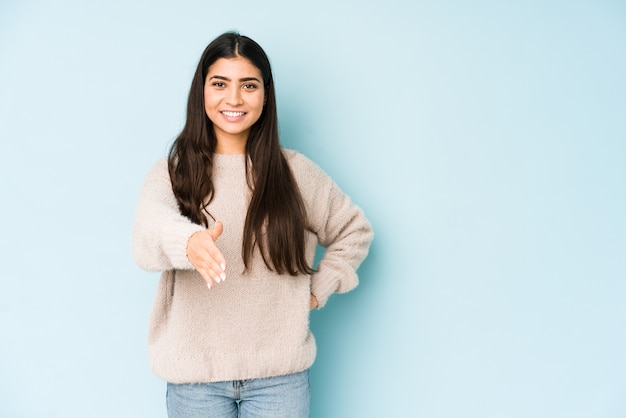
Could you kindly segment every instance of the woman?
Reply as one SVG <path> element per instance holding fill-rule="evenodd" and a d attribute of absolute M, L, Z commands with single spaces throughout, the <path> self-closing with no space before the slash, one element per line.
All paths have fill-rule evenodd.
<path fill-rule="evenodd" d="M 150 321 L 149 350 L 153 372 L 168 382 L 167 401 L 169 417 L 257 417 L 307 417 L 309 413 L 308 369 L 313 363 L 316 349 L 314 339 L 308 327 L 309 309 L 322 308 L 332 293 L 349 291 L 358 284 L 356 269 L 367 254 L 373 231 L 363 214 L 320 168 L 298 153 L 280 148 L 274 86 L 269 60 L 259 45 L 249 38 L 235 33 L 224 33 L 207 46 L 201 58 L 192 82 L 185 127 L 172 145 L 168 160 L 158 161 L 148 175 L 138 203 L 133 234 L 133 254 L 138 264 L 148 271 L 163 271 Z M 317 242 L 327 249 L 315 270 L 312 266 Z"/>

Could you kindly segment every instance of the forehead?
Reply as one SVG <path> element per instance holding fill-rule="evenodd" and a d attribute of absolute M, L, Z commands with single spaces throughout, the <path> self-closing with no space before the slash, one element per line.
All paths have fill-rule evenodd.
<path fill-rule="evenodd" d="M 238 78 L 253 77 L 261 79 L 261 72 L 249 59 L 240 56 L 232 58 L 220 58 L 211 65 L 208 70 L 207 77 L 218 75 L 233 79 Z"/>

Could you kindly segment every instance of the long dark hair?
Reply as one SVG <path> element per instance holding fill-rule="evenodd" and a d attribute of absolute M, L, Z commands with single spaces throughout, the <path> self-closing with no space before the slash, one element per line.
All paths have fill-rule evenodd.
<path fill-rule="evenodd" d="M 264 83 L 266 103 L 259 119 L 251 128 L 245 151 L 251 166 L 249 172 L 246 164 L 246 175 L 252 194 L 245 220 L 242 253 L 245 269 L 249 268 L 254 248 L 258 246 L 266 266 L 280 274 L 309 274 L 314 271 L 305 259 L 305 232 L 307 221 L 305 206 L 298 187 L 280 147 L 274 85 L 269 59 L 261 47 L 254 40 L 234 32 L 228 32 L 219 36 L 207 46 L 203 53 L 193 78 L 188 100 L 185 126 L 174 142 L 169 153 L 168 164 L 172 187 L 182 214 L 194 222 L 209 227 L 205 211 L 213 197 L 214 189 L 212 179 L 213 155 L 217 142 L 212 123 L 206 114 L 204 103 L 204 84 L 210 66 L 220 58 L 245 57 L 260 70 Z"/>

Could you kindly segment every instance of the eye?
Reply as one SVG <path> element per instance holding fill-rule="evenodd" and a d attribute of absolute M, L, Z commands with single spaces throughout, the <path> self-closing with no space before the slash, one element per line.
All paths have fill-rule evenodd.
<path fill-rule="evenodd" d="M 212 83 L 212 87 L 213 86 L 217 88 L 221 88 L 225 87 L 225 84 L 223 82 L 219 81 L 216 81 Z"/>
<path fill-rule="evenodd" d="M 244 90 L 253 90 L 257 89 L 257 85 L 255 84 L 247 83 L 249 84 L 244 84 L 243 87 Z"/>

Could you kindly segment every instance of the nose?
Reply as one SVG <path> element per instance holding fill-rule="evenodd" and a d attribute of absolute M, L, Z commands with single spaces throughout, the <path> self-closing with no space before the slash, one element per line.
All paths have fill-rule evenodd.
<path fill-rule="evenodd" d="M 239 88 L 234 86 L 230 88 L 229 88 L 226 99 L 227 99 L 227 104 L 230 105 L 234 106 L 241 105 L 243 101 L 242 100 L 241 92 Z"/>

